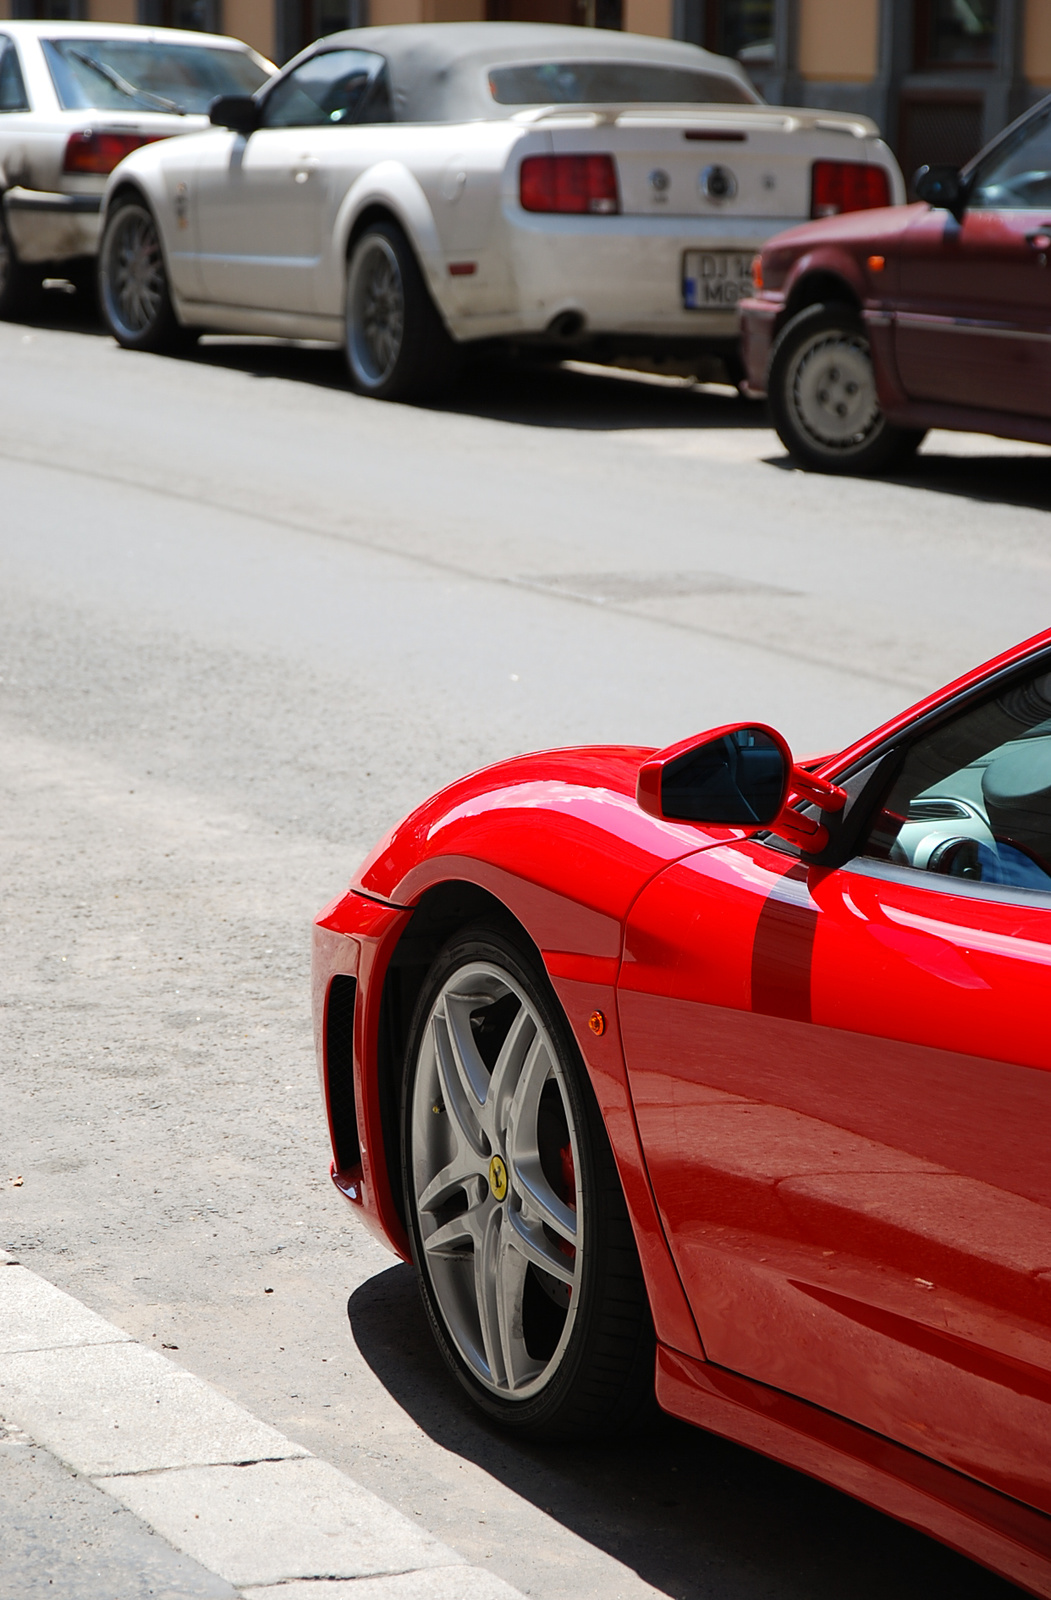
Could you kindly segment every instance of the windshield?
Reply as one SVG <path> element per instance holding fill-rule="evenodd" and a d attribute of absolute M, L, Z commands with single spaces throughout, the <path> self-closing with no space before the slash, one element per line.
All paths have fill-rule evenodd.
<path fill-rule="evenodd" d="M 1045 212 L 1051 204 L 1051 105 L 1007 136 L 977 167 L 968 199 L 969 207 L 983 209 L 1037 209 Z"/>
<path fill-rule="evenodd" d="M 490 90 L 496 103 L 508 105 L 670 103 L 725 104 L 753 104 L 757 98 L 737 79 L 719 74 L 669 66 L 624 62 L 587 61 L 583 62 L 560 62 L 492 68 L 489 73 Z"/>
<path fill-rule="evenodd" d="M 135 109 L 206 113 L 217 95 L 251 95 L 270 77 L 245 50 L 141 39 L 63 38 L 41 40 L 62 109 Z"/>

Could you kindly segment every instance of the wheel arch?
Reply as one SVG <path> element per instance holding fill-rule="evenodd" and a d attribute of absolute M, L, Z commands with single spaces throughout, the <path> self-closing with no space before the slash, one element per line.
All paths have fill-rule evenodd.
<path fill-rule="evenodd" d="M 400 1221 L 405 1225 L 401 1150 L 400 1097 L 406 1045 L 416 1005 L 430 967 L 444 945 L 459 929 L 483 920 L 528 947 L 543 971 L 542 954 L 526 928 L 503 901 L 490 891 L 468 880 L 452 879 L 439 882 L 423 892 L 391 955 L 384 975 L 379 1010 L 376 1049 L 377 1089 L 385 1164 L 391 1199 Z"/>
<path fill-rule="evenodd" d="M 800 312 L 812 305 L 825 303 L 846 304 L 856 309 L 860 315 L 862 308 L 862 299 L 856 289 L 843 274 L 832 269 L 817 267 L 807 272 L 794 281 L 786 298 L 785 309 L 778 321 L 778 331 Z"/>
<path fill-rule="evenodd" d="M 436 222 L 428 199 L 416 176 L 400 162 L 388 159 L 368 169 L 351 185 L 340 207 L 333 231 L 334 247 L 341 274 L 357 239 L 373 221 L 392 221 L 406 236 L 433 301 L 448 325 L 447 287 L 443 277 L 444 253 Z"/>

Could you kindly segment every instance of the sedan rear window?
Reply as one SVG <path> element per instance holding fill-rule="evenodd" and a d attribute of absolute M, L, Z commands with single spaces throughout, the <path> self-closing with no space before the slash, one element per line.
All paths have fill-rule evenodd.
<path fill-rule="evenodd" d="M 69 38 L 41 40 L 59 101 L 64 109 L 116 109 L 162 110 L 186 113 L 206 113 L 217 95 L 252 95 L 270 75 L 244 50 L 137 39 Z"/>
<path fill-rule="evenodd" d="M 660 65 L 625 62 L 584 61 L 580 62 L 553 62 L 492 68 L 489 73 L 490 90 L 496 103 L 508 105 L 662 103 L 719 104 L 755 104 L 756 97 L 739 80 L 725 75 Z"/>

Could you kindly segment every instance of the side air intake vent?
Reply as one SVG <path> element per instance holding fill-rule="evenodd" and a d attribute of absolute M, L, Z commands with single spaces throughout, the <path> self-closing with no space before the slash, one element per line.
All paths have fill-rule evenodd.
<path fill-rule="evenodd" d="M 354 1088 L 353 1059 L 353 1031 L 357 981 L 352 977 L 338 974 L 332 981 L 328 998 L 325 1050 L 332 1135 L 337 1171 L 349 1171 L 360 1163 L 359 1141 Z"/>

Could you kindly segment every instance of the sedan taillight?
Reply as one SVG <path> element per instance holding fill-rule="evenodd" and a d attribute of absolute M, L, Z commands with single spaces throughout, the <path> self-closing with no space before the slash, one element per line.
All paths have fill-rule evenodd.
<path fill-rule="evenodd" d="M 889 176 L 885 168 L 868 163 L 821 160 L 814 163 L 812 170 L 812 193 L 811 216 L 816 218 L 891 205 L 891 197 Z"/>
<path fill-rule="evenodd" d="M 529 156 L 523 159 L 520 170 L 520 201 L 523 209 L 531 212 L 612 214 L 620 211 L 615 165 L 612 156 L 593 154 Z"/>
<path fill-rule="evenodd" d="M 106 130 L 84 130 L 72 134 L 67 141 L 63 169 L 66 173 L 108 175 L 124 157 L 144 145 L 168 137 L 168 134 L 151 134 Z"/>

